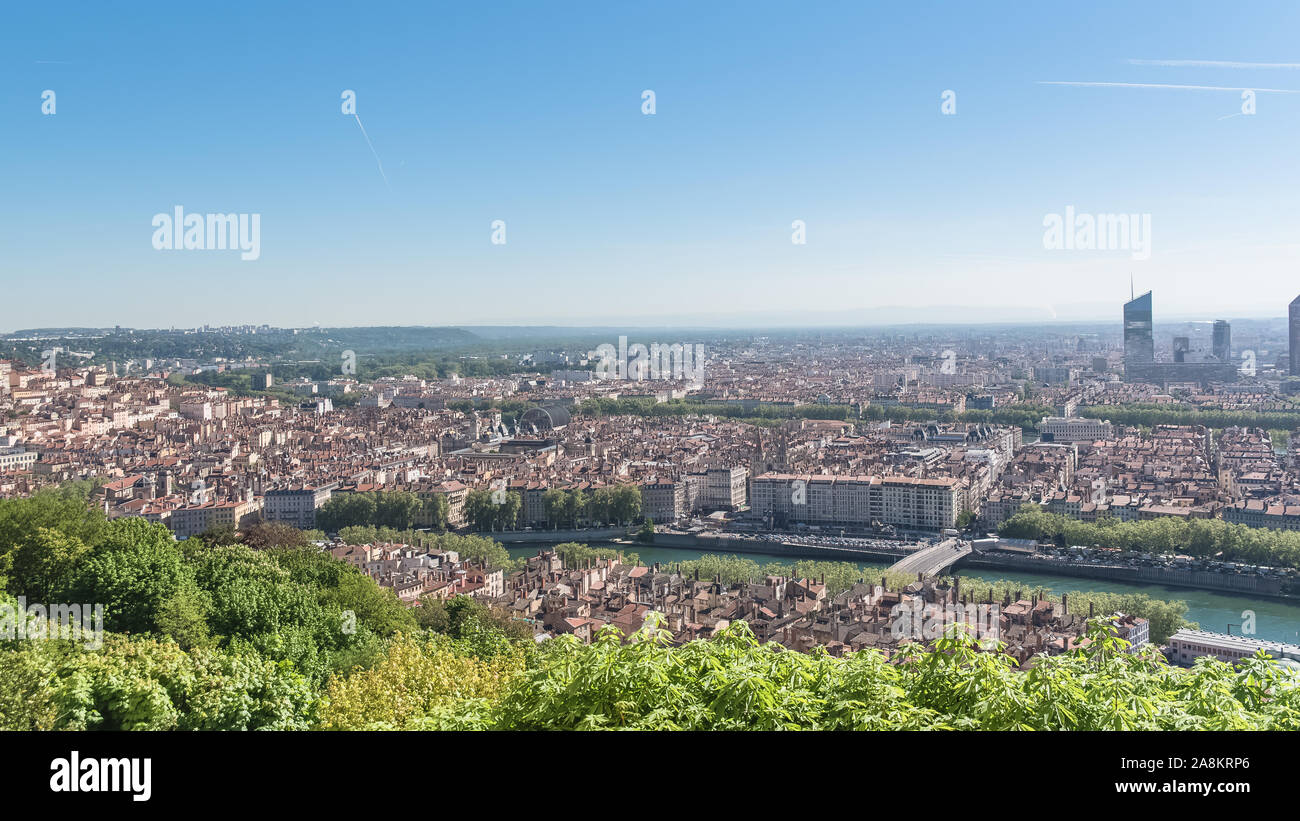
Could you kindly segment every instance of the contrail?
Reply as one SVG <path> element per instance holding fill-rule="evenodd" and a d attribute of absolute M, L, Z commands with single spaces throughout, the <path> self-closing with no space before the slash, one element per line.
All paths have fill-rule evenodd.
<path fill-rule="evenodd" d="M 1236 61 L 1147 59 L 1129 59 L 1125 62 L 1135 65 L 1146 65 L 1168 67 L 1197 67 L 1247 69 L 1300 69 L 1300 63 L 1271 63 Z"/>
<path fill-rule="evenodd" d="M 387 188 L 391 191 L 391 187 L 384 171 L 381 160 L 369 138 L 360 120 L 358 115 L 354 113 L 354 117 L 358 124 L 369 147 L 377 162 L 379 170 L 385 182 Z"/>
<path fill-rule="evenodd" d="M 1092 87 L 1109 87 L 1171 89 L 1214 91 L 1248 91 L 1275 93 L 1300 93 L 1300 89 L 1281 89 L 1250 87 L 1228 87 L 1193 85 L 1142 83 L 1111 82 L 1054 81 L 1037 81 L 1041 84 Z"/>

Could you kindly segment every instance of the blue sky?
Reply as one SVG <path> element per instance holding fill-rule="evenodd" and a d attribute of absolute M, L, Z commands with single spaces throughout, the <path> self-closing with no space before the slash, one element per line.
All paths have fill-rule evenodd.
<path fill-rule="evenodd" d="M 299 4 L 220 4 L 11 4 L 0 16 L 0 283 L 6 307 L 0 329 L 58 325 L 602 323 L 746 322 L 755 317 L 850 317 L 907 305 L 941 321 L 997 311 L 1031 320 L 1117 315 L 1130 278 L 1156 291 L 1156 317 L 1278 316 L 1300 289 L 1299 94 L 1258 92 L 1255 115 L 1240 115 L 1240 92 L 1118 86 L 1048 85 L 1048 81 L 1300 89 L 1299 6 L 1292 3 L 1087 3 L 1068 10 L 1023 3 L 992 11 L 986 4 L 700 3 Z M 188 211 L 261 214 L 261 257 L 243 262 L 236 251 L 155 251 L 151 219 L 177 205 Z M 1151 214 L 1151 258 L 1135 261 L 1129 252 L 1046 250 L 1043 219 L 1069 206 L 1081 213 Z M 342 90 L 351 88 L 372 151 L 355 119 L 340 112 Z M 506 221 L 507 244 L 490 243 L 492 220 Z M 941 114 L 941 92 L 956 92 L 956 115 Z M 44 89 L 57 92 L 55 115 L 40 113 Z M 789 241 L 797 218 L 807 225 L 807 244 Z M 656 114 L 641 112 L 644 89 L 656 93 Z"/>

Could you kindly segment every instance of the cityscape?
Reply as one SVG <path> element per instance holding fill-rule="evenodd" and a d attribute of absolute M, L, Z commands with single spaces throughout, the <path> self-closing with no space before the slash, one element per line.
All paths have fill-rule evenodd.
<path fill-rule="evenodd" d="M 55 802 L 105 792 L 134 804 L 186 803 L 256 749 L 306 777 L 357 739 L 483 738 L 484 731 L 547 732 L 578 754 L 586 731 L 865 731 L 898 759 L 924 757 L 920 731 L 947 730 L 963 755 L 1002 751 L 1007 731 L 1067 731 L 1088 749 L 1071 753 L 1082 795 L 1263 793 L 1286 759 L 1257 752 L 1250 738 L 1300 729 L 1300 253 L 1295 237 L 1293 137 L 1300 118 L 1291 6 L 1266 2 L 1249 21 L 1207 4 L 1023 12 L 942 3 L 941 13 L 875 4 L 695 6 L 674 1 L 652 7 L 510 3 L 486 13 L 444 4 L 265 8 L 237 1 L 228 20 L 160 6 L 155 31 L 132 12 L 15 10 L 12 66 L 0 88 L 7 127 L 0 324 L 0 727 L 33 744 L 15 781 Z M 1060 797 L 1047 767 L 1004 795 Z"/>
<path fill-rule="evenodd" d="M 0 495 L 20 499 L 79 485 L 108 523 L 138 519 L 164 528 L 176 542 L 237 543 L 259 529 L 290 528 L 296 538 L 364 573 L 409 608 L 467 595 L 539 642 L 568 634 L 589 645 L 607 625 L 634 636 L 652 613 L 664 619 L 676 645 L 715 635 L 744 620 L 759 639 L 805 652 L 818 645 L 835 655 L 875 647 L 889 655 L 915 639 L 897 615 L 913 606 L 997 605 L 998 632 L 1021 667 L 1087 640 L 1088 618 L 1069 610 L 1070 592 L 1113 596 L 1144 590 L 1151 600 L 1210 593 L 1239 608 L 1228 622 L 1203 624 L 1186 614 L 1152 633 L 1150 604 L 1135 596 L 1116 618 L 1132 649 L 1158 645 L 1173 665 L 1204 657 L 1231 662 L 1264 650 L 1278 665 L 1300 668 L 1300 296 L 1289 305 L 1287 322 L 1244 322 L 1235 344 L 1228 320 L 1153 325 L 1153 292 L 1122 304 L 1122 325 L 1068 331 L 1017 327 L 714 333 L 698 343 L 618 342 L 583 350 L 585 330 L 575 329 L 573 342 L 537 342 L 526 335 L 457 352 L 464 339 L 444 329 L 444 351 L 406 371 L 383 350 L 375 356 L 340 350 L 334 375 L 327 359 L 291 360 L 275 355 L 104 358 L 164 337 L 195 352 L 242 337 L 262 337 L 272 349 L 303 337 L 347 336 L 349 329 L 206 328 L 179 330 L 20 331 L 4 338 L 16 358 L 0 361 Z"/>

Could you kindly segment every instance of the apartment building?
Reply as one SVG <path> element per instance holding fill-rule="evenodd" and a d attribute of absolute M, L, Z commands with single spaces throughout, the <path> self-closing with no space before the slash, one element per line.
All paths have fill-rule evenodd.
<path fill-rule="evenodd" d="M 1078 442 L 1089 442 L 1112 438 L 1114 434 L 1113 425 L 1108 421 L 1078 417 L 1044 417 L 1039 424 L 1039 429 L 1042 435 L 1042 441 L 1066 444 Z"/>
<path fill-rule="evenodd" d="M 1223 510 L 1223 519 L 1227 522 L 1255 527 L 1292 530 L 1300 530 L 1300 504 L 1286 504 L 1279 500 L 1247 499 L 1228 505 Z"/>
<path fill-rule="evenodd" d="M 38 461 L 38 453 L 26 451 L 23 447 L 0 448 L 0 472 L 28 470 Z"/>
<path fill-rule="evenodd" d="M 183 506 L 173 511 L 168 524 L 177 539 L 182 540 L 198 535 L 212 528 L 227 526 L 238 528 L 245 526 L 252 515 L 260 511 L 260 500 L 243 501 L 208 502 Z"/>
<path fill-rule="evenodd" d="M 642 514 L 657 523 L 670 523 L 685 516 L 688 511 L 686 505 L 686 482 L 679 480 L 654 480 L 640 484 L 642 504 Z"/>
<path fill-rule="evenodd" d="M 985 499 L 980 512 L 981 521 L 988 527 L 995 527 L 1018 512 L 1024 504 L 1038 504 L 1038 500 L 1026 490 L 999 490 L 992 493 Z"/>
<path fill-rule="evenodd" d="M 204 421 L 213 419 L 213 403 L 206 401 L 180 401 L 178 409 L 181 417 L 186 419 Z"/>
<path fill-rule="evenodd" d="M 743 506 L 748 502 L 748 486 L 749 470 L 744 467 L 737 466 L 726 468 L 712 468 L 706 472 L 704 482 L 704 506 L 711 509 L 734 510 Z"/>
<path fill-rule="evenodd" d="M 465 511 L 465 503 L 470 491 L 470 487 L 458 481 L 453 479 L 442 482 L 436 490 L 445 497 L 448 503 L 447 524 L 448 528 L 459 528 L 467 525 L 468 521 Z"/>
<path fill-rule="evenodd" d="M 546 511 L 544 499 L 545 493 L 548 488 L 545 484 L 538 482 L 530 482 L 522 490 L 523 503 L 520 518 L 520 524 L 535 527 L 542 526 L 547 523 Z"/>
<path fill-rule="evenodd" d="M 881 481 L 881 522 L 906 528 L 927 529 L 939 529 L 953 527 L 964 506 L 964 492 L 958 481 L 948 478 L 922 479 L 887 477 Z"/>
<path fill-rule="evenodd" d="M 1150 637 L 1150 625 L 1147 619 L 1121 613 L 1116 613 L 1112 622 L 1118 637 L 1129 642 L 1128 652 L 1136 653 L 1149 643 Z"/>
<path fill-rule="evenodd" d="M 328 500 L 337 482 L 315 487 L 308 486 L 267 490 L 263 498 L 263 509 L 265 517 L 268 521 L 285 523 L 304 530 L 316 529 L 316 510 Z"/>
<path fill-rule="evenodd" d="M 769 473 L 754 478 L 753 511 L 760 516 L 771 518 L 778 525 L 794 523 L 844 527 L 868 527 L 874 522 L 910 529 L 935 530 L 953 527 L 963 508 L 964 486 L 957 480 L 950 478 L 928 478 L 773 474 Z"/>
<path fill-rule="evenodd" d="M 464 509 L 466 500 L 470 490 L 468 486 L 456 480 L 449 480 L 440 483 L 433 487 L 431 491 L 421 491 L 416 494 L 423 499 L 428 495 L 435 494 L 442 495 L 448 502 L 447 516 L 447 527 L 453 529 L 465 526 L 468 522 Z M 417 525 L 426 527 L 432 525 L 432 519 L 426 514 L 421 513 L 416 516 Z"/>

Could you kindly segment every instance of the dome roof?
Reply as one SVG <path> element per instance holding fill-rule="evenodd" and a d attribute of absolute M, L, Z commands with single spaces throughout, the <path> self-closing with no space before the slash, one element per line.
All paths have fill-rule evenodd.
<path fill-rule="evenodd" d="M 551 430 L 565 427 L 571 422 L 571 416 L 568 409 L 560 405 L 543 405 L 526 410 L 520 418 L 520 424 L 531 424 L 539 430 Z"/>

